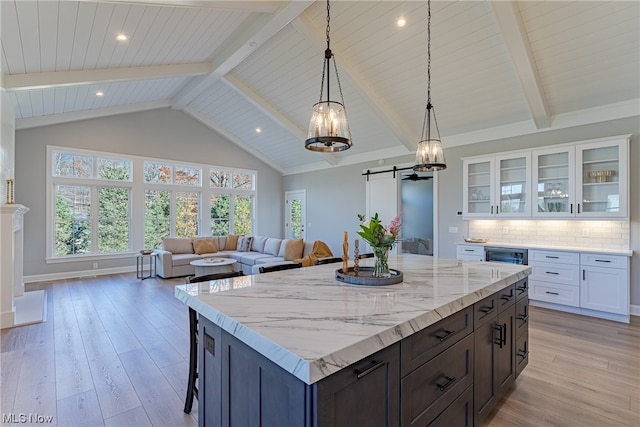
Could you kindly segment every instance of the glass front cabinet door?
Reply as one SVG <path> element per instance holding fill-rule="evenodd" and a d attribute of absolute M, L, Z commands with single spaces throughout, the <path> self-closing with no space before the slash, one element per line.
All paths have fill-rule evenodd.
<path fill-rule="evenodd" d="M 463 197 L 464 203 L 463 214 L 464 218 L 514 218 L 531 216 L 530 178 L 531 162 L 531 157 L 529 153 L 519 153 L 515 155 L 504 155 L 487 158 L 467 159 L 463 161 L 464 172 L 463 179 Z"/>
<path fill-rule="evenodd" d="M 463 209 L 463 216 L 471 218 L 483 218 L 492 217 L 495 203 L 493 198 L 494 174 L 494 158 L 470 160 L 463 160 L 463 166 L 464 170 L 463 177 L 463 198 L 464 202 Z"/>
<path fill-rule="evenodd" d="M 625 218 L 629 216 L 628 197 L 628 136 L 599 139 L 560 148 L 550 148 L 533 151 L 533 180 L 537 197 L 533 209 L 533 216 L 541 218 L 559 218 L 563 217 L 584 218 Z"/>
<path fill-rule="evenodd" d="M 577 211 L 577 205 L 575 201 L 575 147 L 566 147 L 562 149 L 548 149 L 533 151 L 533 176 L 535 199 L 533 210 L 533 217 L 539 217 L 555 218 L 562 217 L 574 217 Z"/>
<path fill-rule="evenodd" d="M 523 153 L 516 155 L 497 156 L 495 161 L 496 171 L 496 192 L 495 197 L 497 204 L 495 212 L 497 216 L 514 218 L 516 217 L 531 216 L 530 187 L 531 158 L 529 153 Z"/>
<path fill-rule="evenodd" d="M 576 146 L 576 162 L 579 169 L 576 178 L 577 217 L 629 217 L 628 196 L 628 136 L 617 139 L 605 139 L 582 144 Z"/>

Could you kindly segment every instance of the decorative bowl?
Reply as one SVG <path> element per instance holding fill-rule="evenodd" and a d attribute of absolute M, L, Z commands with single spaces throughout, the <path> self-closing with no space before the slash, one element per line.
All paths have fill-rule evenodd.
<path fill-rule="evenodd" d="M 144 249 L 139 252 L 143 255 L 149 255 L 154 252 L 152 251 L 154 250 L 149 249 Z"/>
<path fill-rule="evenodd" d="M 464 238 L 464 241 L 468 243 L 487 243 L 489 239 L 485 238 Z"/>

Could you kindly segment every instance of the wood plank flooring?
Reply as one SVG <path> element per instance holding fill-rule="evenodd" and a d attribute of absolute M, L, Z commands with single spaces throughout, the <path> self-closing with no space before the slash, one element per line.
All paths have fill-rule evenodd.
<path fill-rule="evenodd" d="M 182 413 L 188 368 L 188 310 L 173 295 L 175 285 L 183 283 L 183 279 L 157 279 L 137 280 L 134 274 L 121 274 L 26 285 L 28 290 L 47 289 L 47 322 L 3 330 L 0 335 L 1 412 L 3 416 L 2 425 L 97 426 L 127 427 L 150 426 L 197 426 L 197 399 L 191 415 Z M 510 392 L 490 415 L 486 427 L 515 426 L 640 426 L 640 319 L 634 317 L 629 325 L 532 307 L 530 314 L 530 362 Z M 12 414 L 17 422 L 21 413 L 27 417 L 27 423 L 12 423 L 8 417 Z M 52 422 L 36 422 L 35 416 L 52 417 Z"/>

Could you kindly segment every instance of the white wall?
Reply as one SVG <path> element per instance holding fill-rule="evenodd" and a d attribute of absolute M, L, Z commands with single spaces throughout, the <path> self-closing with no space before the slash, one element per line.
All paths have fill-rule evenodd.
<path fill-rule="evenodd" d="M 438 213 L 439 240 L 438 244 L 439 256 L 453 258 L 456 254 L 455 245 L 466 235 L 467 223 L 456 213 L 462 210 L 462 157 L 495 153 L 503 151 L 516 150 L 624 134 L 632 134 L 630 149 L 631 180 L 630 185 L 631 238 L 630 247 L 634 252 L 631 262 L 631 304 L 640 305 L 640 167 L 640 121 L 638 117 L 551 131 L 525 136 L 485 142 L 445 149 L 448 168 L 438 173 L 439 198 L 436 202 Z M 345 166 L 316 172 L 284 176 L 284 187 L 286 191 L 306 189 L 308 202 L 307 219 L 311 224 L 307 229 L 307 238 L 320 239 L 328 243 L 334 253 L 341 255 L 342 231 L 349 231 L 351 236 L 358 228 L 356 213 L 365 212 L 365 177 L 361 176 L 362 169 L 373 169 L 379 166 L 377 161 Z M 414 161 L 414 153 L 404 156 L 386 160 L 385 164 L 390 167 Z M 458 233 L 449 233 L 449 227 L 458 227 Z M 446 147 L 446 136 L 443 141 Z"/>
<path fill-rule="evenodd" d="M 4 89 L 0 88 L 0 177 L 2 185 L 0 192 L 0 202 L 3 203 L 6 201 L 6 185 L 5 180 L 7 171 L 14 168 L 15 142 L 15 116 L 13 107 L 9 101 Z"/>
<path fill-rule="evenodd" d="M 51 145 L 167 159 L 257 170 L 257 215 L 256 234 L 278 237 L 283 236 L 283 195 L 281 174 L 226 139 L 184 113 L 167 108 L 162 109 L 107 117 L 16 131 L 16 202 L 29 206 L 31 210 L 25 218 L 25 260 L 25 276 L 58 275 L 68 272 L 84 272 L 92 270 L 92 261 L 47 264 L 45 260 L 45 224 L 46 146 Z M 135 258 L 100 260 L 99 269 L 116 269 L 134 265 Z"/>

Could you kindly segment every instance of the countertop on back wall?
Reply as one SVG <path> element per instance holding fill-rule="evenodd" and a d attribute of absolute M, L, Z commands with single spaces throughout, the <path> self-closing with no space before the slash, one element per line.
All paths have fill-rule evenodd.
<path fill-rule="evenodd" d="M 626 250 L 614 249 L 581 247 L 561 246 L 550 246 L 530 244 L 506 243 L 494 241 L 490 241 L 483 243 L 473 243 L 462 241 L 457 242 L 457 244 L 480 246 L 502 247 L 515 248 L 522 248 L 532 250 L 570 251 L 571 252 L 592 253 L 627 256 L 629 257 L 633 255 L 633 250 L 630 249 Z"/>

